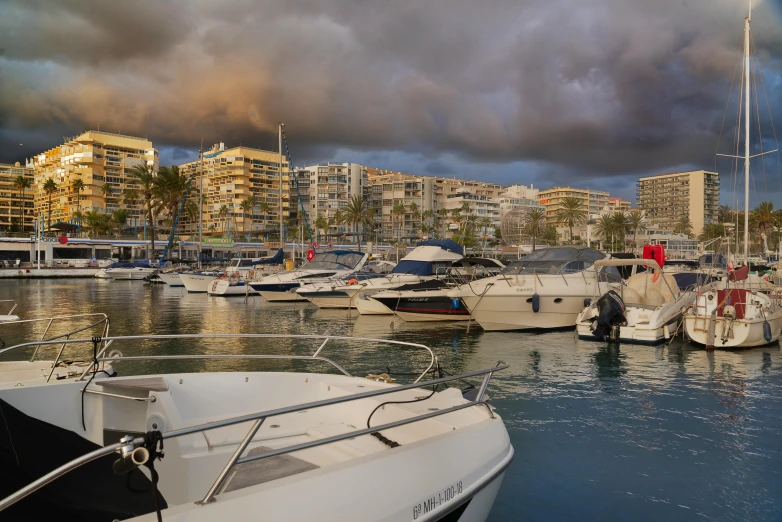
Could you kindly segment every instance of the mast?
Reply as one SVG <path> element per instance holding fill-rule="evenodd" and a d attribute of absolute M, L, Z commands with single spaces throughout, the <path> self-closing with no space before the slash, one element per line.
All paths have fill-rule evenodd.
<path fill-rule="evenodd" d="M 199 188 L 198 192 L 199 202 L 198 206 L 199 208 L 198 243 L 198 267 L 200 270 L 202 266 L 201 262 L 202 254 L 202 213 L 203 191 L 203 144 L 202 142 L 199 152 L 200 159 L 199 170 Z"/>
<path fill-rule="evenodd" d="M 282 142 L 282 128 L 284 127 L 284 123 L 280 122 L 278 127 L 279 153 L 279 173 L 280 177 L 279 194 L 279 209 L 280 241 L 281 249 L 285 247 L 283 235 L 283 165 Z"/>
<path fill-rule="evenodd" d="M 751 1 L 750 2 L 750 11 L 745 20 L 744 64 L 745 68 L 744 74 L 745 78 L 745 174 L 744 217 L 744 256 L 745 264 L 748 264 L 749 226 L 749 195 L 750 185 L 749 181 L 750 171 L 750 88 L 750 59 L 749 55 L 750 33 Z"/>

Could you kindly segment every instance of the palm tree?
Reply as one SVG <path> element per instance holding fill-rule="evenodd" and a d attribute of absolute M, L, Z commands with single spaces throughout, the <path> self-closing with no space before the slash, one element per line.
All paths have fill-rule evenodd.
<path fill-rule="evenodd" d="M 421 216 L 418 205 L 414 202 L 411 202 L 408 206 L 408 211 L 411 215 L 412 223 L 411 222 L 412 228 L 412 235 L 416 235 L 417 228 L 416 223 L 420 218 Z"/>
<path fill-rule="evenodd" d="M 347 206 L 340 209 L 340 217 L 343 222 L 353 227 L 357 241 L 358 250 L 361 251 L 360 229 L 365 225 L 374 223 L 373 217 L 374 209 L 369 206 L 369 201 L 361 196 L 355 195 L 349 201 Z"/>
<path fill-rule="evenodd" d="M 268 213 L 270 209 L 270 204 L 269 206 L 268 202 L 264 201 L 265 202 L 261 202 L 259 208 L 264 221 L 263 226 L 264 230 L 266 230 L 268 225 L 267 224 Z"/>
<path fill-rule="evenodd" d="M 191 198 L 192 194 L 195 190 L 191 182 L 191 177 L 180 173 L 177 166 L 173 166 L 167 167 L 165 166 L 160 168 L 155 178 L 153 188 L 153 194 L 157 204 L 155 212 L 158 216 L 164 212 L 173 220 L 179 211 L 184 198 L 190 198 L 187 202 L 184 211 L 188 216 L 197 216 L 198 210 L 198 206 L 196 198 Z"/>
<path fill-rule="evenodd" d="M 704 225 L 703 230 L 699 238 L 702 241 L 707 241 L 719 238 L 725 235 L 724 225 L 717 223 L 712 223 Z"/>
<path fill-rule="evenodd" d="M 491 227 L 492 226 L 492 222 L 490 218 L 488 217 L 483 217 L 479 219 L 477 223 L 479 227 L 481 227 L 483 233 L 481 234 L 484 238 L 484 246 L 485 244 L 487 233 L 487 228 Z"/>
<path fill-rule="evenodd" d="M 77 210 L 75 214 L 74 212 L 74 217 L 78 216 L 77 218 L 80 229 L 81 227 L 81 222 L 80 199 L 80 194 L 86 187 L 82 179 L 78 178 L 72 182 L 71 190 L 76 194 Z"/>
<path fill-rule="evenodd" d="M 449 213 L 448 209 L 440 208 L 437 212 L 438 215 L 442 226 L 447 224 L 447 218 Z M 447 235 L 445 230 L 443 230 L 443 231 L 443 236 Z"/>
<path fill-rule="evenodd" d="M 113 189 L 110 183 L 104 182 L 101 186 L 101 191 L 103 195 L 104 199 L 104 208 L 108 211 L 108 197 L 113 195 Z"/>
<path fill-rule="evenodd" d="M 763 243 L 763 251 L 764 253 L 768 251 L 767 242 L 767 232 L 772 229 L 774 220 L 773 207 L 773 203 L 766 201 L 759 204 L 750 212 L 750 228 L 758 232 L 760 232 Z"/>
<path fill-rule="evenodd" d="M 629 219 L 623 212 L 619 211 L 614 213 L 611 217 L 614 223 L 615 228 L 614 229 L 615 233 L 620 241 L 623 251 L 626 246 L 625 241 L 625 237 L 627 233 L 631 228 L 629 223 Z"/>
<path fill-rule="evenodd" d="M 637 236 L 638 232 L 645 232 L 647 229 L 644 222 L 645 218 L 644 212 L 640 210 L 636 211 L 630 212 L 628 220 L 628 225 L 633 231 L 633 240 L 634 248 L 636 251 L 638 247 L 637 240 Z"/>
<path fill-rule="evenodd" d="M 319 215 L 316 219 L 314 223 L 316 230 L 323 233 L 325 235 L 328 225 L 328 221 L 325 216 Z M 317 241 L 320 242 L 320 233 L 318 233 Z"/>
<path fill-rule="evenodd" d="M 568 226 L 570 231 L 570 242 L 572 245 L 574 238 L 573 230 L 574 226 L 585 223 L 587 219 L 587 213 L 583 206 L 582 200 L 575 197 L 565 197 L 562 201 L 559 208 L 555 211 L 555 216 L 558 223 Z"/>
<path fill-rule="evenodd" d="M 692 230 L 693 226 L 689 218 L 688 214 L 684 214 L 677 220 L 673 229 L 673 233 L 678 234 L 683 234 L 689 237 Z"/>
<path fill-rule="evenodd" d="M 249 204 L 250 216 L 251 232 L 254 227 L 254 210 L 258 203 L 258 199 L 254 194 L 250 194 L 246 199 Z M 294 223 L 293 229 L 297 228 L 295 223 Z M 289 225 L 289 229 L 291 228 Z"/>
<path fill-rule="evenodd" d="M 143 198 L 147 208 L 147 217 L 150 229 L 151 247 L 151 257 L 154 257 L 155 245 L 154 201 L 155 181 L 155 171 L 151 166 L 145 165 L 138 165 L 131 171 L 131 175 L 140 183 L 140 194 Z"/>
<path fill-rule="evenodd" d="M 594 225 L 594 229 L 595 233 L 602 236 L 604 243 L 608 238 L 608 237 L 613 235 L 616 230 L 616 223 L 611 215 L 601 215 Z M 613 245 L 611 247 L 613 250 Z"/>
<path fill-rule="evenodd" d="M 228 213 L 228 209 L 227 205 L 223 204 L 220 208 L 218 212 L 218 216 L 223 220 L 222 225 L 222 235 L 224 236 L 226 231 L 226 227 L 225 226 L 226 220 Z"/>
<path fill-rule="evenodd" d="M 718 221 L 721 223 L 730 223 L 734 221 L 734 217 L 735 215 L 733 209 L 728 205 L 720 205 L 718 209 Z"/>
<path fill-rule="evenodd" d="M 48 211 L 47 225 L 47 229 L 50 233 L 51 231 L 52 195 L 57 189 L 57 185 L 52 178 L 48 178 L 43 187 L 44 192 L 48 195 L 48 206 L 47 213 Z"/>
<path fill-rule="evenodd" d="M 247 233 L 246 232 L 246 213 L 252 209 L 252 203 L 249 198 L 247 198 L 241 201 L 240 206 L 242 210 L 243 226 L 243 232 Z"/>
<path fill-rule="evenodd" d="M 393 206 L 391 211 L 392 217 L 396 217 L 399 221 L 399 225 L 397 228 L 397 242 L 401 242 L 401 229 L 405 215 L 407 210 L 404 204 L 398 203 Z"/>
<path fill-rule="evenodd" d="M 24 209 L 25 193 L 26 189 L 31 187 L 32 183 L 29 179 L 24 177 L 23 175 L 18 175 L 14 180 L 13 185 L 19 192 L 20 199 L 19 200 L 20 230 L 24 233 Z"/>
<path fill-rule="evenodd" d="M 523 223 L 524 225 L 524 233 L 532 239 L 532 250 L 535 251 L 536 247 L 537 239 L 542 236 L 545 228 L 545 221 L 546 215 L 545 210 L 538 208 L 532 208 L 525 214 Z"/>
<path fill-rule="evenodd" d="M 117 230 L 117 237 L 121 236 L 122 230 L 127 222 L 128 218 L 130 214 L 129 210 L 124 209 L 113 210 L 111 216 L 111 222 L 116 226 Z"/>
<path fill-rule="evenodd" d="M 431 231 L 436 231 L 436 227 L 434 223 L 435 214 L 433 210 L 429 209 L 430 210 L 425 210 L 422 214 L 422 219 L 426 220 L 427 228 L 427 233 Z M 422 233 L 423 231 L 423 225 L 422 227 Z"/>

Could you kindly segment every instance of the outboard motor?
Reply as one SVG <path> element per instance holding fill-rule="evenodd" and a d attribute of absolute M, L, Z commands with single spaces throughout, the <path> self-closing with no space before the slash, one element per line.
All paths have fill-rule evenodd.
<path fill-rule="evenodd" d="M 598 316 L 593 324 L 593 332 L 595 336 L 601 340 L 605 340 L 612 331 L 613 326 L 623 324 L 626 320 L 624 314 L 626 307 L 620 295 L 612 289 L 602 296 L 597 302 Z"/>

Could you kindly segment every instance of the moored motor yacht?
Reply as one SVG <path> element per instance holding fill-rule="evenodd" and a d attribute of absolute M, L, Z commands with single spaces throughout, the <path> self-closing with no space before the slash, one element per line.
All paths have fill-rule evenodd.
<path fill-rule="evenodd" d="M 238 258 L 233 260 L 230 266 L 226 268 L 225 277 L 215 279 L 208 284 L 207 293 L 211 296 L 238 296 L 257 295 L 258 291 L 249 286 L 248 281 L 269 275 L 280 270 L 284 261 L 284 252 L 281 247 L 274 256 L 255 259 L 244 259 Z M 269 269 L 276 265 L 278 266 L 277 270 Z"/>
<path fill-rule="evenodd" d="M 573 328 L 577 317 L 592 296 L 600 295 L 621 284 L 621 278 L 615 267 L 602 267 L 596 277 L 593 263 L 607 256 L 593 248 L 568 246 L 539 249 L 508 265 L 499 275 L 464 284 L 452 290 L 448 295 L 453 298 L 459 298 L 482 328 L 486 330 L 511 330 Z"/>
<path fill-rule="evenodd" d="M 244 350 L 253 338 L 264 343 L 313 341 L 312 356 L 219 353 L 215 349 L 204 355 L 115 355 L 109 360 L 117 365 L 146 360 L 145 369 L 158 359 L 208 360 L 272 358 L 329 365 L 339 373 L 241 371 L 217 373 L 175 373 L 107 378 L 99 373 L 72 381 L 0 387 L 0 404 L 8 422 L 7 437 L 0 437 L 0 460 L 14 471 L 14 480 L 0 483 L 0 510 L 5 518 L 41 519 L 54 505 L 65 519 L 89 518 L 154 520 L 178 521 L 253 520 L 260 515 L 269 520 L 384 521 L 486 520 L 514 451 L 501 419 L 487 403 L 485 393 L 492 374 L 508 365 L 423 381 L 437 361 L 424 345 L 391 341 L 315 336 L 223 335 L 139 336 L 103 339 L 125 350 L 159 340 L 166 345 L 211 342 L 218 345 L 241 340 Z M 361 343 L 367 348 L 389 346 L 397 358 L 406 348 L 427 350 L 430 364 L 413 383 L 399 385 L 387 374 L 356 377 L 322 354 L 334 344 Z M 468 392 L 442 386 L 472 378 L 484 379 Z M 45 450 L 53 439 L 59 443 L 55 452 Z"/>
<path fill-rule="evenodd" d="M 150 265 L 149 261 L 138 261 L 134 263 L 115 263 L 105 268 L 104 273 L 105 278 L 116 280 L 142 280 L 155 272 L 156 268 Z"/>
<path fill-rule="evenodd" d="M 187 291 L 191 293 L 205 293 L 208 291 L 210 284 L 217 278 L 224 274 L 224 272 L 217 270 L 203 270 L 199 271 L 196 271 L 180 273 L 179 276 L 180 280 Z"/>
<path fill-rule="evenodd" d="M 495 275 L 505 267 L 495 259 L 477 258 L 463 258 L 437 278 L 417 283 L 406 284 L 392 289 L 373 294 L 365 300 L 360 301 L 361 305 L 375 306 L 374 301 L 385 307 L 388 311 L 410 322 L 435 321 L 461 321 L 470 319 L 470 313 L 459 299 L 450 297 L 449 292 L 457 286 Z"/>
<path fill-rule="evenodd" d="M 171 287 L 183 287 L 184 285 L 180 277 L 180 271 L 174 271 L 170 272 L 166 271 L 162 271 L 157 273 L 158 278 L 166 284 Z"/>
<path fill-rule="evenodd" d="M 324 281 L 332 279 L 341 279 L 353 273 L 361 270 L 369 256 L 365 253 L 348 250 L 332 250 L 316 253 L 310 262 L 305 264 L 297 270 L 273 273 L 248 282 L 253 289 L 259 292 L 266 301 L 307 301 L 304 297 L 297 294 L 294 290 L 300 287 L 303 283 Z"/>
<path fill-rule="evenodd" d="M 390 274 L 384 277 L 367 277 L 359 278 L 351 275 L 341 279 L 334 279 L 318 283 L 303 283 L 295 292 L 317 306 L 323 308 L 355 308 L 358 300 L 363 296 L 369 296 L 377 292 L 402 285 L 421 282 L 434 278 L 439 271 L 451 267 L 453 263 L 463 258 L 461 246 L 450 240 L 432 240 L 422 242 L 396 265 Z"/>
<path fill-rule="evenodd" d="M 596 269 L 606 266 L 647 267 L 653 270 L 637 272 L 628 279 L 625 284 L 592 301 L 576 318 L 576 327 L 579 338 L 589 340 L 607 340 L 636 343 L 655 344 L 670 338 L 677 333 L 684 311 L 695 300 L 696 292 L 692 290 L 681 291 L 674 276 L 663 272 L 661 266 L 653 259 L 608 259 L 595 261 L 594 265 Z"/>

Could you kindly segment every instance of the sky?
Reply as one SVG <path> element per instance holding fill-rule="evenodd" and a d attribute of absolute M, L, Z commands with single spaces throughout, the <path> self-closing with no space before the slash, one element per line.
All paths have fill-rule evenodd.
<path fill-rule="evenodd" d="M 701 168 L 720 171 L 723 203 L 733 200 L 734 168 L 729 159 L 715 160 L 715 152 L 733 154 L 744 21 L 749 3 L 743 0 L 436 0 L 425 2 L 410 0 L 140 0 L 119 2 L 63 0 L 1 0 L 0 5 L 0 162 L 14 162 L 51 148 L 89 128 L 148 137 L 160 151 L 163 165 L 195 159 L 200 142 L 274 149 L 277 123 L 283 121 L 294 166 L 344 160 L 390 170 L 541 187 L 568 185 L 598 189 L 635 201 L 635 183 L 639 176 Z M 782 128 L 782 0 L 764 0 L 753 4 L 752 31 L 757 57 L 759 106 L 753 112 L 753 131 L 759 127 L 764 151 L 776 148 L 771 122 Z M 778 154 L 753 161 L 752 202 L 769 199 L 782 206 Z M 759 152 L 761 141 L 755 139 L 752 150 Z"/>

